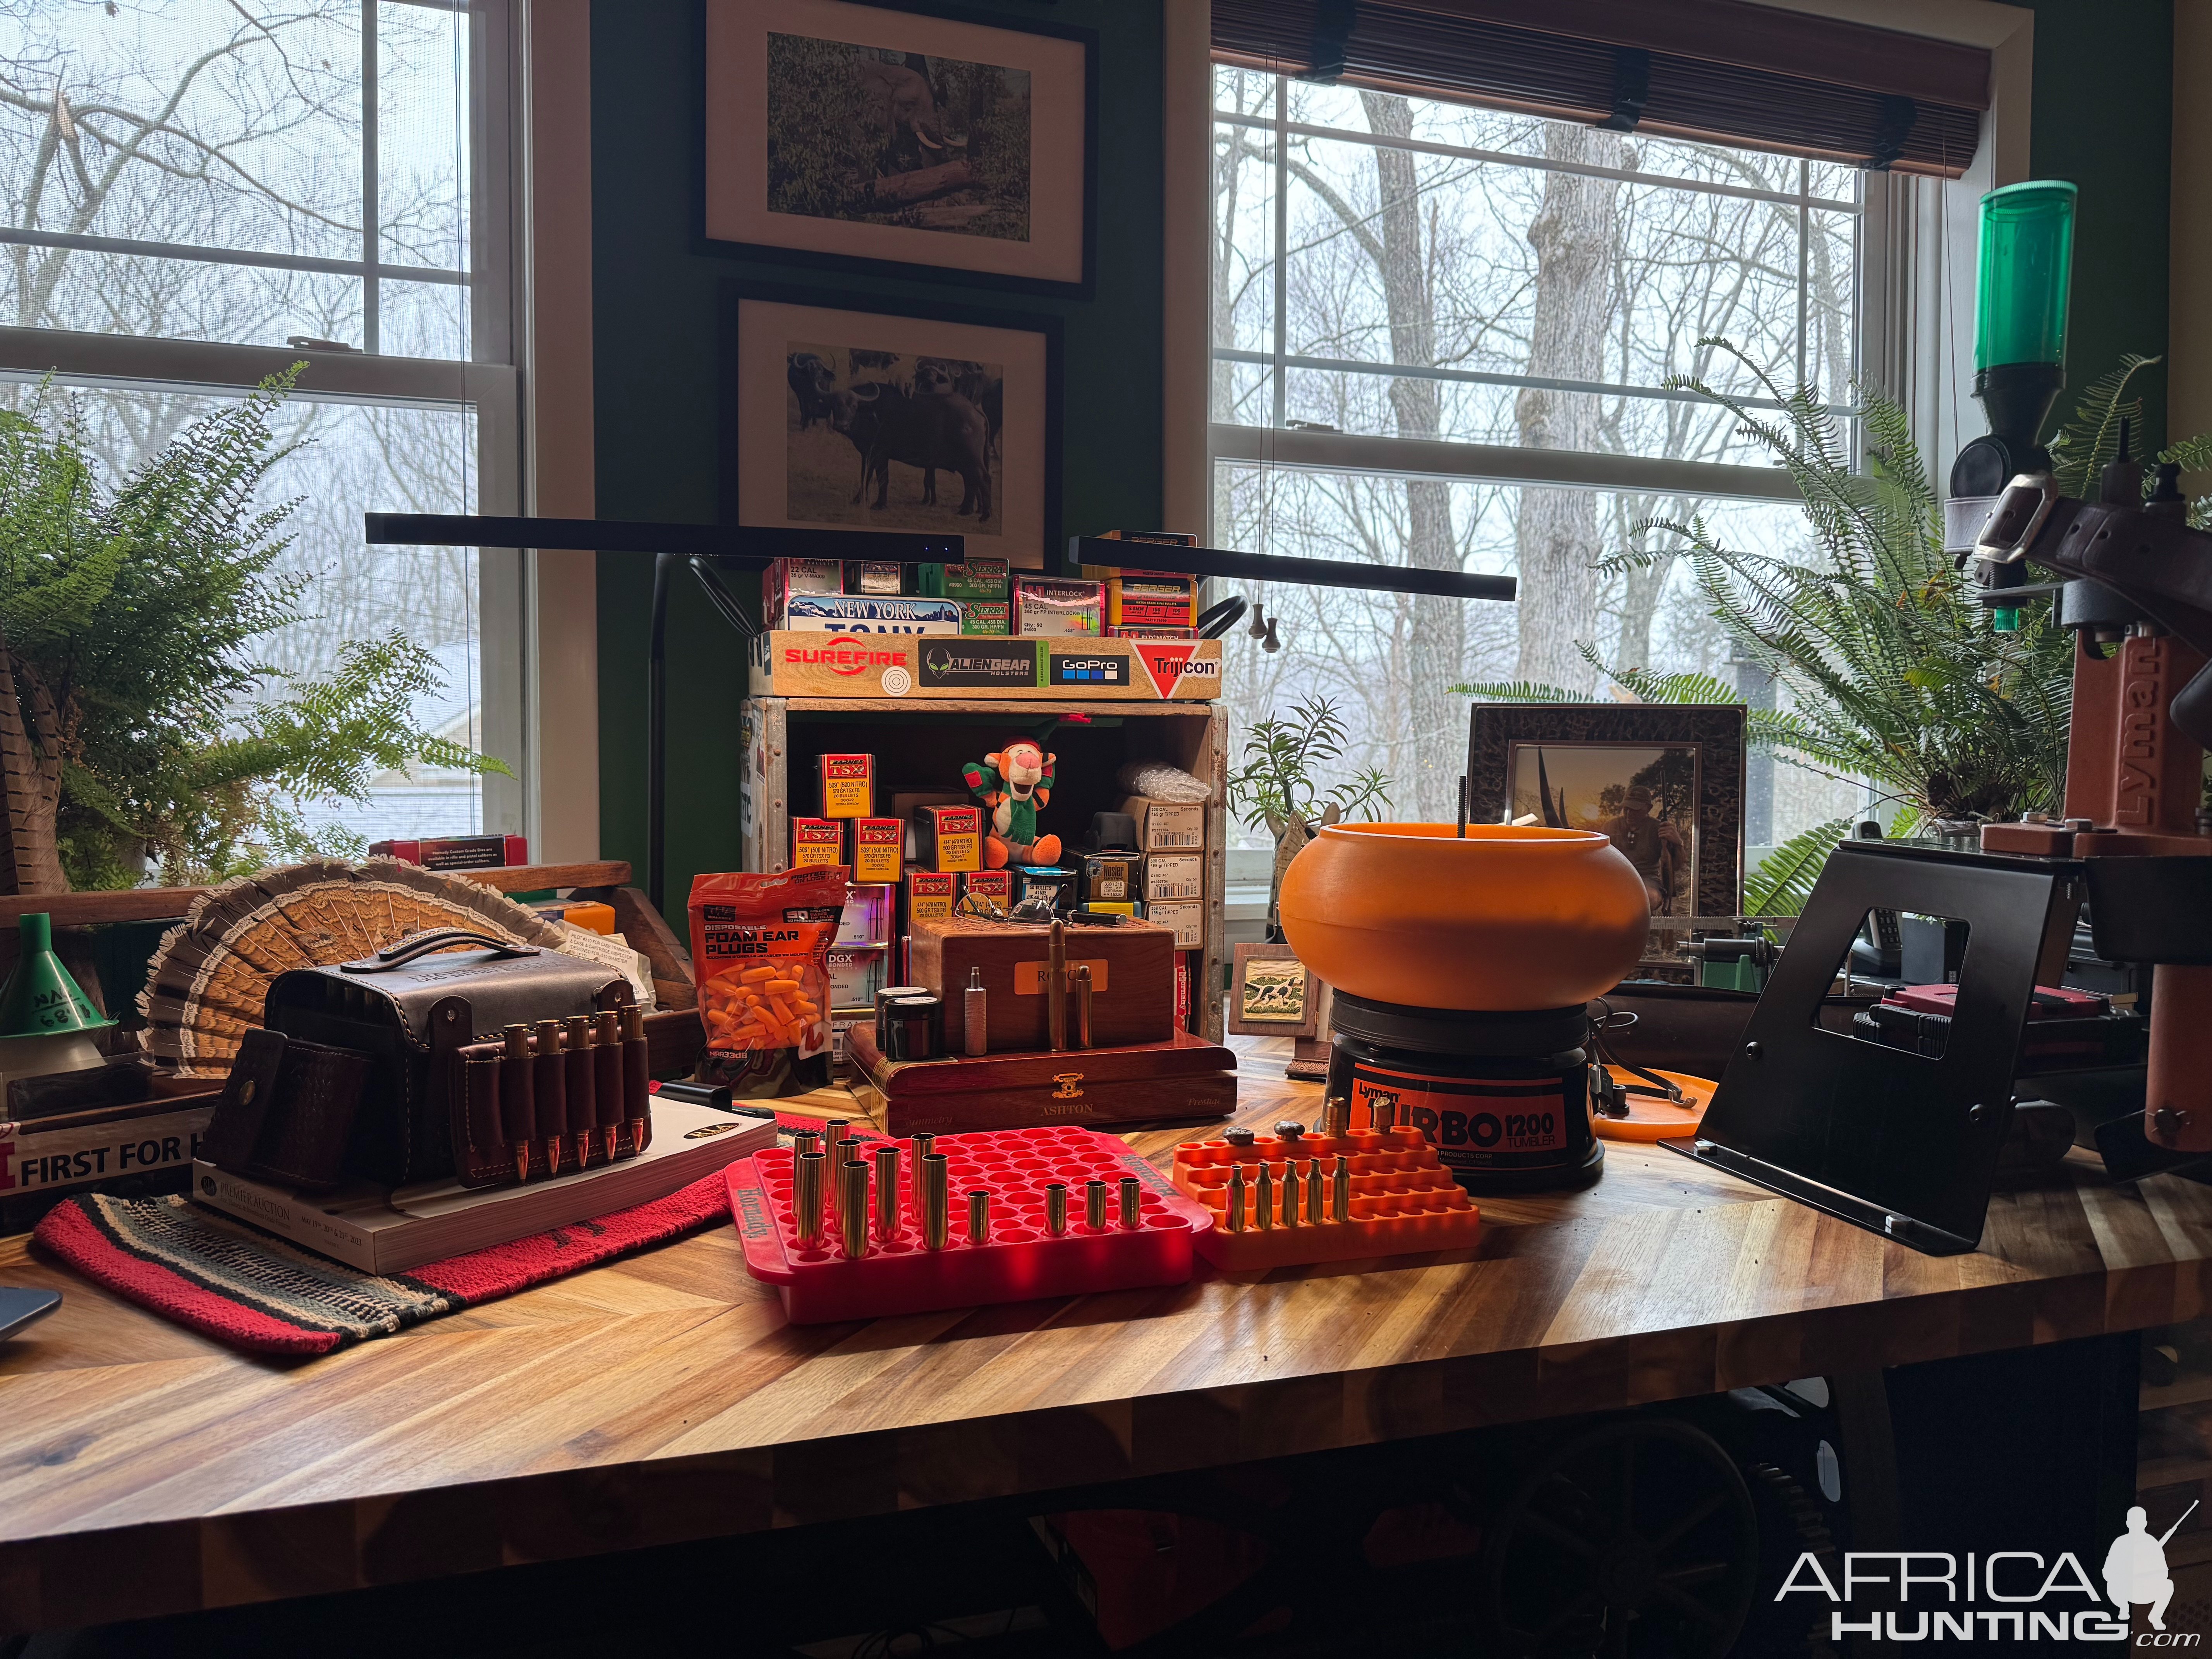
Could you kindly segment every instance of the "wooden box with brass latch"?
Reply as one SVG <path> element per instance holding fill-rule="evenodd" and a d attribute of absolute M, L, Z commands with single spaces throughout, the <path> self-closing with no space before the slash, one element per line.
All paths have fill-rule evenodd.
<path fill-rule="evenodd" d="M 1237 1078 L 1235 1052 L 1188 1032 L 1176 1031 L 1167 1042 L 1057 1052 L 995 1053 L 987 1057 L 902 1061 L 885 1059 L 876 1048 L 871 1028 L 863 1022 L 848 1033 L 848 1054 L 856 1074 L 854 1092 L 877 1122 L 891 1136 L 1073 1123 L 1094 1127 L 1163 1121 L 1189 1123 L 1227 1117 L 1236 1109 Z"/>
<path fill-rule="evenodd" d="M 988 999 L 988 1052 L 1033 1051 L 1048 1048 L 1048 1002 L 1045 983 L 1049 927 L 1042 924 L 1005 923 L 957 916 L 944 920 L 917 919 L 911 930 L 908 968 L 911 982 L 927 988 L 943 1000 L 945 1051 L 958 1055 L 964 1048 L 963 997 L 971 969 L 980 969 Z M 1091 977 L 1091 1047 L 1167 1042 L 1174 1034 L 1174 932 L 1152 923 L 1131 920 L 1119 926 L 1066 925 L 1066 955 L 1069 970 L 1088 964 Z M 1072 1007 L 1067 1024 L 1072 1045 L 1076 1025 Z"/>

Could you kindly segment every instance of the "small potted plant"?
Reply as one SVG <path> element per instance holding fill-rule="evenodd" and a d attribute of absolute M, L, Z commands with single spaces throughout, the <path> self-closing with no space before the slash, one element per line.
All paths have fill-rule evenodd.
<path fill-rule="evenodd" d="M 1333 787 L 1324 787 L 1316 775 L 1341 757 L 1347 732 L 1330 700 L 1319 697 L 1294 706 L 1288 720 L 1270 716 L 1254 724 L 1243 749 L 1244 764 L 1227 779 L 1229 803 L 1249 828 L 1266 828 L 1275 840 L 1267 921 L 1268 942 L 1281 941 L 1279 907 L 1283 876 L 1291 860 L 1320 829 L 1355 817 L 1375 819 L 1377 807 L 1388 805 L 1390 780 L 1377 769 L 1365 769 Z"/>

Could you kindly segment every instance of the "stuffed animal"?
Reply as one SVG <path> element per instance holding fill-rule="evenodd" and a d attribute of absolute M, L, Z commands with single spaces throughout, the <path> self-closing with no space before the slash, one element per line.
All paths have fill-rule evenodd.
<path fill-rule="evenodd" d="M 988 868 L 1000 869 L 1016 859 L 1025 864 L 1052 865 L 1058 861 L 1063 846 L 1058 836 L 1036 834 L 1036 811 L 1048 802 L 1054 780 L 1054 757 L 1032 740 L 1020 739 L 963 768 L 963 781 L 988 809 L 982 859 Z"/>

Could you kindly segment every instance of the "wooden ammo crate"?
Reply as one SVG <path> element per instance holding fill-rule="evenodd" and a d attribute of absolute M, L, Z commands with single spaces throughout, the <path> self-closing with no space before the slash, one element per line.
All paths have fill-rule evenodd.
<path fill-rule="evenodd" d="M 1093 811 L 1115 810 L 1122 797 L 1113 775 L 1127 760 L 1163 760 L 1209 782 L 1213 796 L 1206 809 L 1205 945 L 1196 952 L 1195 1022 L 1200 1035 L 1218 1042 L 1223 1036 L 1224 842 L 1226 837 L 1227 716 L 1214 702 L 1085 702 L 1060 697 L 1008 701 L 941 699 L 924 707 L 906 700 L 754 696 L 742 702 L 741 828 L 744 868 L 772 872 L 789 867 L 791 817 L 812 816 L 816 757 L 825 752 L 871 752 L 878 758 L 877 805 L 886 814 L 896 789 L 933 787 L 963 793 L 960 766 L 1021 737 L 1033 738 L 1058 756 L 1055 787 L 1044 824 L 1072 844 L 1079 839 Z"/>

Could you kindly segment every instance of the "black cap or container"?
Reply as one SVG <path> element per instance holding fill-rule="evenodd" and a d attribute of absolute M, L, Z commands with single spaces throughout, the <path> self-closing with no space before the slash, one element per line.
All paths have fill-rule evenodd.
<path fill-rule="evenodd" d="M 896 1060 L 920 1060 L 937 1058 L 943 1053 L 943 1004 L 933 994 L 905 997 L 885 1005 L 884 1017 L 890 1043 L 886 1057 Z"/>

